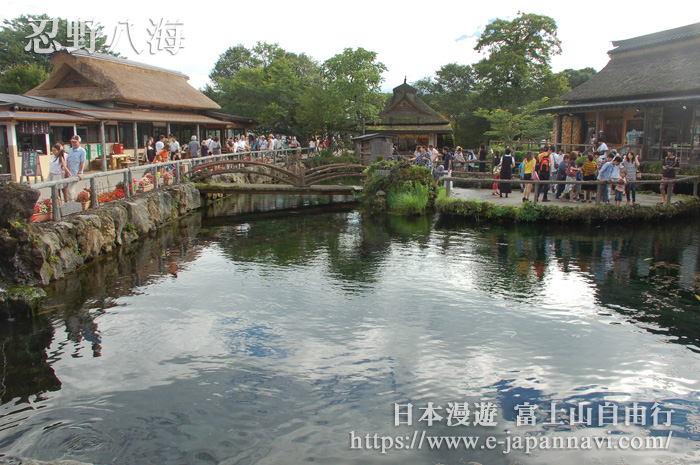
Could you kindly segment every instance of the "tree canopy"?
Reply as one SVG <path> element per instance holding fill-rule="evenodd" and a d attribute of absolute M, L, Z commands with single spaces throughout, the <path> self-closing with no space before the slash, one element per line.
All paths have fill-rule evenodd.
<path fill-rule="evenodd" d="M 34 87 L 43 81 L 51 70 L 51 64 L 48 53 L 40 53 L 34 46 L 38 44 L 41 49 L 52 49 L 54 43 L 64 46 L 94 46 L 94 52 L 108 53 L 107 37 L 103 33 L 103 29 L 100 25 L 93 28 L 92 33 L 94 44 L 81 42 L 80 29 L 75 29 L 79 22 L 61 18 L 52 18 L 45 14 L 39 15 L 22 15 L 11 20 L 4 20 L 0 30 L 0 91 L 8 93 L 23 93 Z M 37 43 L 32 43 L 33 39 L 27 38 L 33 35 L 37 37 Z M 38 39 L 41 35 L 46 39 L 46 44 Z M 89 40 L 89 33 L 81 38 Z"/>
<path fill-rule="evenodd" d="M 359 48 L 354 50 L 349 48 L 320 64 L 304 54 L 296 54 L 283 50 L 279 45 L 258 42 L 251 50 L 239 43 L 221 54 L 210 75 L 213 85 L 205 92 L 220 104 L 225 111 L 248 116 L 257 120 L 261 130 L 301 135 L 310 135 L 315 132 L 342 132 L 361 131 L 362 125 L 377 114 L 383 101 L 379 89 L 386 66 L 376 61 L 376 53 Z"/>
<path fill-rule="evenodd" d="M 553 74 L 551 70 L 551 58 L 561 52 L 561 43 L 557 36 L 556 22 L 548 16 L 520 13 L 512 21 L 497 19 L 489 24 L 481 35 L 474 50 L 489 54 L 475 65 L 478 82 L 481 87 L 481 106 L 514 110 L 533 100 L 538 100 L 544 97 L 553 97 L 552 93 L 559 95 L 565 91 L 568 83 L 562 76 Z"/>

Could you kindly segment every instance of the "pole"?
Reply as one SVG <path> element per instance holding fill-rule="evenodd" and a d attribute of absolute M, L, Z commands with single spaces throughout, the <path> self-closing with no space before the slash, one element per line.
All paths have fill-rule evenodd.
<path fill-rule="evenodd" d="M 140 163 L 139 159 L 138 144 L 137 123 L 135 120 L 133 123 L 133 134 L 134 150 L 135 166 L 138 167 Z"/>
<path fill-rule="evenodd" d="M 54 185 L 51 187 L 52 207 L 52 221 L 59 221 L 61 218 L 61 212 L 59 202 L 59 190 L 58 185 Z"/>
<path fill-rule="evenodd" d="M 101 146 L 102 152 L 102 171 L 105 172 L 107 171 L 107 159 L 105 137 L 105 132 L 104 121 L 100 121 L 100 126 L 99 141 Z"/>
<path fill-rule="evenodd" d="M 97 192 L 96 181 L 96 180 L 93 176 L 90 180 L 91 202 L 91 207 L 96 209 L 99 205 Z"/>

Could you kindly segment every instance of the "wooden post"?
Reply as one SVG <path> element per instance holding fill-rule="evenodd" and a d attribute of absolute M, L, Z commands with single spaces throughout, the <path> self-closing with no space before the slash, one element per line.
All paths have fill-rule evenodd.
<path fill-rule="evenodd" d="M 102 171 L 105 172 L 107 171 L 107 158 L 105 138 L 105 132 L 104 121 L 100 121 L 100 127 L 99 140 L 102 150 Z"/>
<path fill-rule="evenodd" d="M 52 207 L 52 221 L 59 221 L 61 218 L 61 212 L 59 202 L 59 190 L 58 185 L 54 185 L 51 187 Z"/>
<path fill-rule="evenodd" d="M 538 203 L 539 189 L 539 180 L 535 180 L 533 186 L 535 187 L 533 188 L 535 193 L 534 200 L 535 198 L 534 203 L 536 204 Z"/>
<path fill-rule="evenodd" d="M 129 172 L 131 171 L 127 171 L 123 173 L 124 191 L 124 193 L 126 198 L 130 198 L 132 196 L 131 195 L 129 187 Z"/>
<path fill-rule="evenodd" d="M 136 193 L 132 191 L 133 187 L 133 174 L 130 168 L 127 173 L 128 187 L 130 192 L 132 196 Z"/>
<path fill-rule="evenodd" d="M 138 146 L 137 121 L 133 121 L 133 136 L 134 148 L 135 166 L 138 167 L 140 163 L 139 157 Z"/>
<path fill-rule="evenodd" d="M 91 202 L 91 206 L 92 208 L 96 208 L 99 206 L 97 190 L 96 184 L 96 180 L 93 176 L 90 180 Z"/>
<path fill-rule="evenodd" d="M 176 184 L 180 184 L 181 182 L 181 169 L 184 167 L 184 163 L 180 163 L 176 165 L 175 182 Z"/>
<path fill-rule="evenodd" d="M 445 183 L 446 193 L 446 197 L 449 198 L 450 198 L 451 194 L 451 189 L 450 182 L 446 180 L 443 182 Z"/>
<path fill-rule="evenodd" d="M 155 168 L 154 171 L 153 176 L 154 182 L 153 180 L 154 188 L 154 189 L 158 189 L 159 187 L 159 180 L 158 178 L 159 168 Z"/>
<path fill-rule="evenodd" d="M 667 198 L 666 200 L 669 205 L 671 202 L 675 179 L 671 180 L 667 183 L 667 190 L 666 195 L 667 193 Z"/>
<path fill-rule="evenodd" d="M 698 196 L 698 178 L 696 177 L 694 182 L 693 189 L 693 196 L 696 197 Z"/>
<path fill-rule="evenodd" d="M 600 205 L 600 200 L 602 192 L 602 188 L 601 190 L 602 184 L 599 182 L 597 186 L 596 201 L 596 206 Z"/>

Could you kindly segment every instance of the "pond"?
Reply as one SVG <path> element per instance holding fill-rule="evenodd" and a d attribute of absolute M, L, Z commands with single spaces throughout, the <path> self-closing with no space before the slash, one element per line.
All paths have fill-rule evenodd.
<path fill-rule="evenodd" d="M 494 226 L 430 217 L 366 217 L 349 205 L 324 206 L 314 199 L 286 201 L 264 196 L 230 198 L 96 262 L 52 286 L 41 316 L 1 323 L 0 461 L 70 459 L 88 463 L 231 464 L 327 463 L 340 464 L 465 464 L 694 463 L 700 439 L 700 231 L 698 222 L 589 228 L 554 226 Z"/>

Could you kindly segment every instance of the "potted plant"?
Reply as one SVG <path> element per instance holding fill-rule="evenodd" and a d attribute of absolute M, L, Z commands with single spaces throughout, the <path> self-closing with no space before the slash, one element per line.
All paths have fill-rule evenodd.
<path fill-rule="evenodd" d="M 83 210 L 87 210 L 89 208 L 91 200 L 91 192 L 89 188 L 84 188 L 77 196 L 77 201 L 82 204 L 82 208 Z"/>
<path fill-rule="evenodd" d="M 174 180 L 173 174 L 170 172 L 165 172 L 162 176 L 162 180 L 165 185 L 172 185 Z"/>
<path fill-rule="evenodd" d="M 153 189 L 154 185 L 153 187 L 152 177 L 149 179 L 148 175 L 142 178 L 142 179 L 138 181 L 138 187 L 140 192 L 147 192 Z"/>
<path fill-rule="evenodd" d="M 46 199 L 36 203 L 34 209 L 34 213 L 31 218 L 31 221 L 40 222 L 47 221 L 51 219 L 52 209 L 52 203 L 51 199 Z"/>

